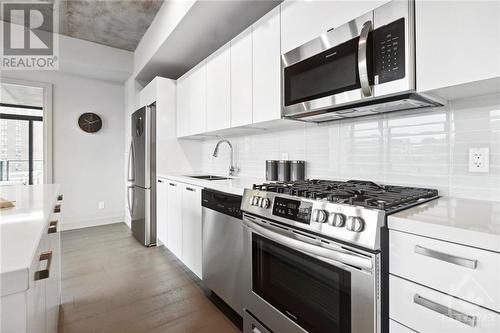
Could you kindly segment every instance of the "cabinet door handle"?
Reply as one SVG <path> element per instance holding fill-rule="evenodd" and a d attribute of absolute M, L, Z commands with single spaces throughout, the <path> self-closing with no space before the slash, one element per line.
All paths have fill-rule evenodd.
<path fill-rule="evenodd" d="M 159 179 L 158 180 L 159 183 L 163 183 L 163 180 Z"/>
<path fill-rule="evenodd" d="M 52 251 L 45 251 L 47 252 L 42 252 L 40 255 L 39 261 L 47 261 L 47 264 L 45 269 L 41 270 L 35 272 L 35 276 L 34 279 L 35 281 L 45 279 L 49 277 L 50 269 L 52 261 Z"/>
<path fill-rule="evenodd" d="M 56 221 L 52 221 L 49 223 L 48 232 L 49 234 L 53 233 L 57 233 L 57 230 L 58 220 L 54 220 Z"/>
<path fill-rule="evenodd" d="M 60 213 L 61 211 L 61 205 L 56 205 L 54 208 L 54 213 Z"/>
<path fill-rule="evenodd" d="M 194 192 L 196 191 L 194 188 L 186 187 L 186 190 Z"/>
<path fill-rule="evenodd" d="M 177 184 L 173 183 L 169 183 L 170 186 L 177 186 Z"/>
<path fill-rule="evenodd" d="M 430 257 L 436 259 L 468 268 L 473 269 L 477 269 L 477 260 L 465 258 L 453 255 L 448 254 L 426 248 L 416 244 L 414 252 L 418 254 Z"/>
<path fill-rule="evenodd" d="M 475 316 L 468 315 L 440 304 L 425 298 L 415 293 L 414 298 L 414 303 L 433 311 L 458 321 L 471 327 L 475 327 L 477 323 L 477 317 Z"/>

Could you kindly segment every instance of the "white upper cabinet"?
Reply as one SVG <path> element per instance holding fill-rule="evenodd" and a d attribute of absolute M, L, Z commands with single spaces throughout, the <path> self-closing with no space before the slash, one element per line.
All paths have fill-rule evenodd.
<path fill-rule="evenodd" d="M 252 124 L 252 37 L 252 29 L 249 27 L 239 35 L 232 40 L 230 44 L 230 50 L 231 86 L 230 90 L 231 98 L 231 127 L 242 126 Z"/>
<path fill-rule="evenodd" d="M 416 5 L 416 50 L 417 90 L 423 92 L 458 85 L 500 77 L 500 2 L 496 1 L 423 1 L 417 0 Z"/>
<path fill-rule="evenodd" d="M 203 61 L 185 75 L 178 79 L 177 100 L 177 108 L 178 118 L 177 122 L 178 126 L 178 137 L 198 134 L 206 132 L 207 127 L 206 118 L 206 66 L 205 61 Z"/>
<path fill-rule="evenodd" d="M 230 93 L 231 87 L 230 64 L 231 60 L 230 55 L 230 44 L 228 43 L 209 57 L 206 62 L 206 104 L 207 116 L 206 120 L 207 126 L 207 131 L 211 131 L 229 128 L 231 124 L 230 120 L 231 116 L 231 110 Z"/>
<path fill-rule="evenodd" d="M 389 1 L 388 0 L 366 1 L 284 1 L 281 5 L 281 52 L 285 53 L 325 33 L 331 28 L 335 28 L 356 18 L 364 14 Z"/>
<path fill-rule="evenodd" d="M 253 123 L 257 123 L 281 118 L 281 99 L 280 74 L 281 70 L 280 63 L 280 7 L 278 6 L 257 21 L 252 27 L 253 51 L 253 66 L 252 70 L 253 76 Z"/>
<path fill-rule="evenodd" d="M 196 67 L 190 78 L 189 103 L 190 125 L 190 134 L 198 134 L 206 131 L 206 67 L 205 62 L 203 62 Z"/>
<path fill-rule="evenodd" d="M 181 137 L 185 136 L 189 134 L 189 115 L 188 104 L 189 98 L 188 99 L 189 90 L 189 86 L 188 88 L 189 81 L 185 75 L 177 80 L 177 90 L 176 94 L 177 112 L 177 137 Z"/>

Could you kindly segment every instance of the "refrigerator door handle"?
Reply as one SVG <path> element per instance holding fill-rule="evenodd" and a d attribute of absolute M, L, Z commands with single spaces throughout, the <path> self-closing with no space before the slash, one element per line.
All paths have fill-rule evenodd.
<path fill-rule="evenodd" d="M 135 182 L 135 157 L 133 141 L 132 139 L 129 147 L 128 166 L 128 182 Z"/>
<path fill-rule="evenodd" d="M 128 185 L 127 188 L 127 197 L 128 207 L 131 218 L 133 217 L 133 213 L 135 197 L 134 193 L 135 189 L 135 186 L 133 185 Z"/>

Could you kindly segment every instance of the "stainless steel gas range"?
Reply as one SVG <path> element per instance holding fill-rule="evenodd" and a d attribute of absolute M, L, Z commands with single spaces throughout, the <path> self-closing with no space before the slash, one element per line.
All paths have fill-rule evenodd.
<path fill-rule="evenodd" d="M 248 288 L 244 318 L 244 332 L 309 333 L 341 332 L 348 333 L 387 332 L 387 323 L 388 263 L 387 259 L 388 247 L 386 220 L 387 215 L 439 197 L 437 190 L 420 188 L 381 185 L 364 181 L 337 181 L 307 180 L 287 183 L 265 183 L 245 190 L 242 202 L 243 218 L 245 234 L 245 265 L 251 267 L 251 275 L 246 283 Z"/>

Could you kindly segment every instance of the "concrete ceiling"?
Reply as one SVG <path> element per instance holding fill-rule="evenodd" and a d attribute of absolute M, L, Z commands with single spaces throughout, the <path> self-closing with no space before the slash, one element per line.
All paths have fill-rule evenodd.
<path fill-rule="evenodd" d="M 93 42 L 112 47 L 122 49 L 129 51 L 134 51 L 142 37 L 150 25 L 164 0 L 36 0 L 42 2 L 57 2 L 59 13 L 59 33 L 68 36 Z M 22 20 L 13 23 L 24 22 Z M 13 22 L 17 18 L 12 18 Z"/>

